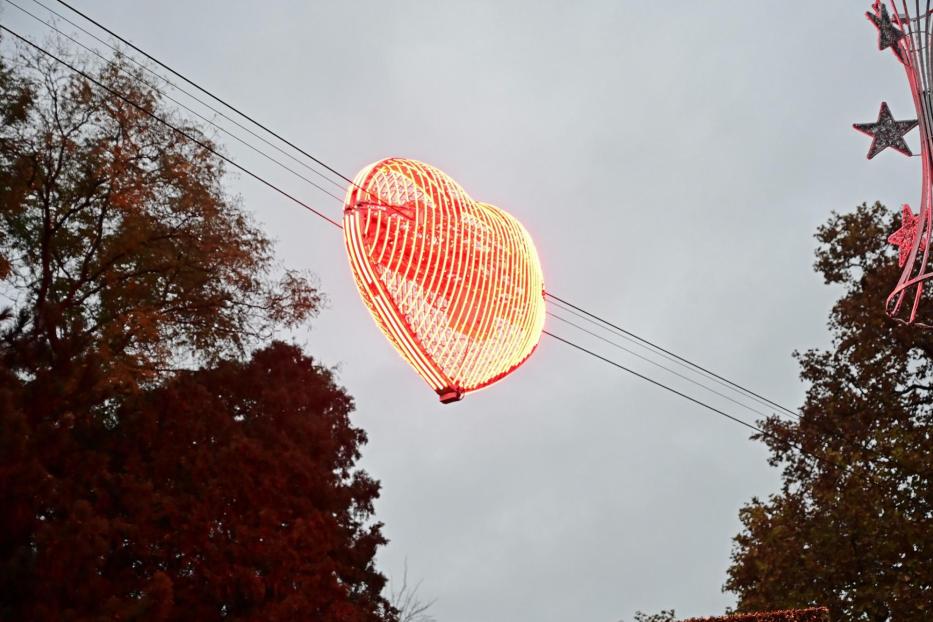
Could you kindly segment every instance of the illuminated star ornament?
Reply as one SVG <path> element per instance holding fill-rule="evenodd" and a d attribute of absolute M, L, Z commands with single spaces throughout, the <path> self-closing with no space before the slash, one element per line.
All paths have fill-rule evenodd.
<path fill-rule="evenodd" d="M 917 116 L 916 120 L 896 121 L 886 103 L 882 103 L 877 122 L 854 124 L 856 129 L 873 137 L 868 153 L 869 160 L 888 147 L 906 155 L 912 155 L 904 139 L 906 133 L 919 125 L 922 180 L 920 202 L 916 216 L 905 204 L 900 229 L 889 235 L 888 241 L 898 246 L 898 263 L 902 270 L 898 282 L 886 299 L 885 308 L 887 314 L 896 320 L 907 323 L 915 323 L 925 284 L 933 275 L 929 265 L 931 232 L 933 225 L 933 94 L 933 74 L 928 70 L 933 64 L 933 1 L 902 2 L 875 0 L 866 16 L 877 29 L 879 50 L 892 49 L 905 73 Z"/>
<path fill-rule="evenodd" d="M 894 119 L 886 102 L 882 102 L 877 122 L 871 123 L 859 123 L 852 125 L 855 129 L 873 137 L 867 156 L 869 160 L 888 147 L 910 157 L 912 153 L 903 136 L 918 125 L 919 120 L 899 121 Z"/>
<path fill-rule="evenodd" d="M 888 238 L 889 243 L 898 247 L 899 251 L 899 256 L 898 263 L 901 268 L 905 265 L 912 250 L 917 237 L 917 229 L 918 219 L 913 213 L 909 205 L 904 204 L 902 214 L 902 223 L 900 229 L 891 234 Z"/>
<path fill-rule="evenodd" d="M 878 49 L 881 50 L 891 48 L 897 57 L 903 61 L 902 51 L 900 45 L 901 40 L 906 36 L 903 32 L 892 23 L 890 17 L 884 4 L 879 1 L 873 5 L 875 12 L 870 11 L 866 13 L 867 18 L 875 25 L 878 30 Z"/>
<path fill-rule="evenodd" d="M 496 207 L 473 200 L 452 178 L 432 166 L 410 159 L 390 158 L 369 165 L 358 173 L 346 196 L 344 210 L 344 238 L 349 261 L 361 297 L 390 343 L 446 404 L 509 375 L 531 355 L 539 341 L 545 318 L 543 274 L 531 236 L 513 216 Z"/>

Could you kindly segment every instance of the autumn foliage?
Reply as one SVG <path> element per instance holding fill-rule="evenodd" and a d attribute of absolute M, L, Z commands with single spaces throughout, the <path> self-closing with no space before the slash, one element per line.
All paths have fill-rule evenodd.
<path fill-rule="evenodd" d="M 815 608 L 795 609 L 765 612 L 755 612 L 716 617 L 690 618 L 681 622 L 830 622 L 828 609 L 821 607 Z"/>
<path fill-rule="evenodd" d="M 223 362 L 210 369 L 183 373 L 124 402 L 107 419 L 80 412 L 60 418 L 58 426 L 42 426 L 36 418 L 54 419 L 55 414 L 5 410 L 4 513 L 2 581 L 0 587 L 3 603 L 15 603 L 23 619 L 55 620 L 71 609 L 79 620 L 89 613 L 116 619 L 210 619 L 260 615 L 263 620 L 371 620 L 381 605 L 382 580 L 371 566 L 376 547 L 384 542 L 377 527 L 364 523 L 379 487 L 363 473 L 350 473 L 364 434 L 348 424 L 352 402 L 325 371 L 294 347 L 279 343 L 255 353 L 249 362 Z M 5 391 L 7 401 L 16 390 Z"/>
<path fill-rule="evenodd" d="M 222 160 L 146 115 L 37 55 L 4 49 L 0 68 L 0 290 L 8 304 L 0 312 L 0 620 L 314 620 L 351 622 L 395 619 L 395 612 L 380 595 L 386 579 L 374 568 L 374 552 L 385 541 L 371 514 L 379 485 L 354 466 L 366 435 L 349 423 L 352 401 L 328 371 L 297 348 L 271 339 L 277 329 L 301 325 L 318 307 L 321 297 L 303 275 L 277 267 L 270 241 L 224 188 Z M 167 107 L 141 74 L 119 59 L 106 67 L 83 66 L 112 88 L 210 144 L 209 139 Z"/>
<path fill-rule="evenodd" d="M 783 467 L 782 490 L 765 500 L 754 499 L 739 512 L 744 530 L 737 535 L 726 588 L 738 594 L 738 609 L 744 611 L 827 605 L 832 619 L 873 622 L 911 622 L 933 618 L 933 339 L 933 308 L 929 291 L 920 307 L 921 324 L 904 325 L 884 315 L 885 298 L 898 279 L 897 251 L 885 241 L 898 226 L 898 216 L 878 203 L 861 207 L 849 214 L 836 214 L 819 230 L 816 268 L 828 283 L 841 288 L 841 296 L 832 309 L 829 325 L 834 340 L 828 349 L 813 349 L 798 355 L 802 377 L 809 385 L 799 420 L 774 416 L 763 422 L 772 463 Z"/>

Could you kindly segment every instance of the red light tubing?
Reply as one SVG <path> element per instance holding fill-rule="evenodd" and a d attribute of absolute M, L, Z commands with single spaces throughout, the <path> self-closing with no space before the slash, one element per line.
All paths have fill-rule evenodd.
<path fill-rule="evenodd" d="M 513 216 L 493 206 L 474 201 L 454 180 L 436 168 L 414 160 L 390 158 L 369 165 L 359 172 L 345 197 L 344 234 L 350 265 L 362 298 L 379 327 L 399 353 L 438 394 L 443 403 L 455 401 L 510 374 L 530 356 L 539 341 L 545 317 L 543 274 L 531 236 Z"/>

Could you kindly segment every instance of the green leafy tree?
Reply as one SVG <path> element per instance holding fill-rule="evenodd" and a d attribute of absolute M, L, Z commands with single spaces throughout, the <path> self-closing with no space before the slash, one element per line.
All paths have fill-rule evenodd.
<path fill-rule="evenodd" d="M 816 270 L 830 283 L 844 290 L 830 316 L 832 348 L 798 353 L 802 379 L 810 385 L 798 420 L 771 418 L 763 422 L 772 465 L 783 467 L 781 491 L 764 501 L 755 498 L 739 512 L 744 529 L 736 538 L 726 588 L 738 595 L 738 611 L 747 611 L 828 605 L 832 621 L 911 622 L 933 618 L 933 399 L 933 330 L 923 325 L 904 325 L 884 315 L 885 298 L 900 276 L 895 250 L 885 240 L 899 226 L 899 218 L 877 203 L 844 215 L 836 214 L 817 231 Z M 933 316 L 929 295 L 920 306 L 919 319 L 931 323 Z"/>
<path fill-rule="evenodd" d="M 386 541 L 371 516 L 379 485 L 354 466 L 366 435 L 348 422 L 353 402 L 325 369 L 293 347 L 278 343 L 262 347 L 277 328 L 299 325 L 316 310 L 321 296 L 302 275 L 277 269 L 270 241 L 223 188 L 224 167 L 216 155 L 37 54 L 6 50 L 0 61 L 0 292 L 10 302 L 0 315 L 0 620 L 313 620 L 349 622 L 396 620 L 396 611 L 380 596 L 386 580 L 374 567 L 375 550 Z M 104 68 L 86 67 L 98 80 L 210 145 L 205 136 L 162 104 L 158 93 L 119 59 Z"/>

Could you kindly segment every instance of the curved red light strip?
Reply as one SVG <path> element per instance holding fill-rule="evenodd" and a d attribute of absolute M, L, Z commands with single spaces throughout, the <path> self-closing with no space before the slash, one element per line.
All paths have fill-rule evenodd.
<path fill-rule="evenodd" d="M 906 323 L 911 323 L 915 321 L 924 290 L 924 284 L 933 277 L 930 262 L 930 243 L 933 236 L 933 114 L 930 107 L 930 94 L 926 67 L 933 58 L 933 54 L 922 33 L 928 33 L 933 19 L 930 12 L 911 17 L 907 3 L 903 2 L 899 13 L 897 3 L 891 0 L 892 20 L 905 35 L 893 44 L 895 55 L 904 68 L 917 112 L 921 136 L 922 187 L 915 232 L 910 243 L 910 250 L 905 261 L 898 260 L 903 264 L 902 273 L 896 286 L 886 299 L 886 310 L 889 316 L 904 322 L 899 316 L 907 315 Z M 875 16 L 881 17 L 882 2 L 877 1 L 872 5 Z M 909 308 L 909 313 L 905 313 L 905 308 Z"/>
<path fill-rule="evenodd" d="M 460 399 L 465 393 L 483 388 L 510 373 L 528 358 L 538 344 L 545 317 L 543 276 L 532 238 L 516 219 L 494 206 L 473 201 L 455 181 L 434 167 L 413 160 L 390 158 L 363 168 L 346 194 L 344 217 L 345 242 L 352 271 L 361 296 L 381 329 L 396 349 L 446 402 Z"/>

